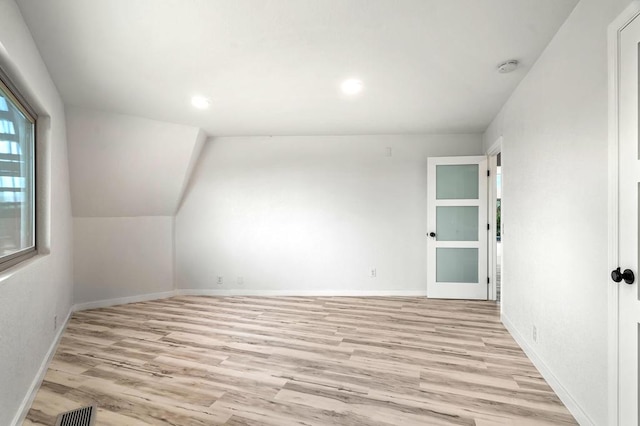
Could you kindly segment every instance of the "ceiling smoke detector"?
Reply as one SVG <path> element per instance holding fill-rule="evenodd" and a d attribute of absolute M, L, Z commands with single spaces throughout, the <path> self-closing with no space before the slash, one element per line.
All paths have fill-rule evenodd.
<path fill-rule="evenodd" d="M 503 63 L 499 64 L 497 68 L 499 73 L 509 73 L 517 69 L 519 64 L 520 63 L 516 60 L 510 60 Z"/>

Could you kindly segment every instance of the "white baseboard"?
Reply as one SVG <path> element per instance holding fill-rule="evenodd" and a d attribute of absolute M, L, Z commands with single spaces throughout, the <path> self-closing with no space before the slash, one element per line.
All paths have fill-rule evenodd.
<path fill-rule="evenodd" d="M 91 309 L 101 308 L 124 304 L 140 302 L 168 298 L 173 296 L 176 294 L 174 290 L 171 291 L 156 293 L 145 294 L 120 298 L 109 299 L 76 304 L 72 308 L 73 312 Z"/>
<path fill-rule="evenodd" d="M 52 359 L 56 352 L 57 347 L 70 319 L 73 312 L 73 308 L 71 308 L 68 313 L 64 323 L 60 326 L 48 351 L 42 362 L 40 367 L 29 388 L 11 424 L 11 425 L 16 426 L 22 425 L 34 400 L 48 369 L 48 367 Z"/>
<path fill-rule="evenodd" d="M 241 289 L 176 289 L 176 295 L 205 296 L 325 296 L 348 297 L 346 296 L 357 297 L 373 297 L 378 296 L 405 297 L 426 296 L 426 291 L 418 290 L 293 290 L 263 290 Z"/>
<path fill-rule="evenodd" d="M 176 295 L 207 296 L 338 296 L 355 296 L 359 297 L 388 296 L 405 297 L 426 296 L 426 291 L 418 290 L 345 290 L 263 290 L 241 289 L 177 289 L 171 291 L 147 294 L 89 302 L 77 304 L 72 307 L 73 312 L 91 309 L 102 308 L 125 304 L 161 299 L 172 297 Z"/>
<path fill-rule="evenodd" d="M 540 357 L 534 349 L 524 338 L 504 313 L 501 313 L 501 320 L 505 327 L 509 332 L 544 378 L 579 424 L 585 426 L 589 425 L 591 426 L 595 425 L 591 418 L 587 415 L 570 393 L 560 382 L 550 369 Z"/>

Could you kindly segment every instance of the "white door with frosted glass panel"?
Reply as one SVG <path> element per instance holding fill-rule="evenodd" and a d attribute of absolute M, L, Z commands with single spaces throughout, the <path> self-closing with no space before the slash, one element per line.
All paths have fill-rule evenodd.
<path fill-rule="evenodd" d="M 639 76 L 640 17 L 636 18 L 620 32 L 619 129 L 619 162 L 618 173 L 619 193 L 618 208 L 619 212 L 618 253 L 618 270 L 612 271 L 612 277 L 619 287 L 618 314 L 619 406 L 618 416 L 620 425 L 637 425 L 640 418 L 638 411 L 639 387 L 638 372 L 640 336 L 640 289 L 633 275 L 637 275 L 638 269 L 639 216 L 638 208 L 640 185 L 640 171 L 638 125 Z"/>
<path fill-rule="evenodd" d="M 428 271 L 427 294 L 428 298 L 475 299 L 487 300 L 487 179 L 487 159 L 483 156 L 471 156 L 469 157 L 440 157 L 428 159 L 428 196 L 427 263 Z"/>

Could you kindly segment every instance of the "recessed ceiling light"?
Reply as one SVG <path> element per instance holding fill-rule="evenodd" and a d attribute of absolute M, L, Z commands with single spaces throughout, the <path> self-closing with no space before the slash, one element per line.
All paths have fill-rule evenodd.
<path fill-rule="evenodd" d="M 194 107 L 198 109 L 205 109 L 209 107 L 210 105 L 210 100 L 203 96 L 198 96 L 200 95 L 196 96 L 193 96 L 191 102 Z"/>
<path fill-rule="evenodd" d="M 357 94 L 363 90 L 363 84 L 361 80 L 355 79 L 348 79 L 343 81 L 341 85 L 341 89 L 344 94 L 349 95 L 353 95 Z"/>
<path fill-rule="evenodd" d="M 517 69 L 519 64 L 520 63 L 516 60 L 510 60 L 503 63 L 499 64 L 497 68 L 499 73 L 509 73 Z"/>

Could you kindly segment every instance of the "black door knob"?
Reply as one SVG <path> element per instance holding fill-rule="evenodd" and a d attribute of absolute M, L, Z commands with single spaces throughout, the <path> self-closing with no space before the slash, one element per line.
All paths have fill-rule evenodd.
<path fill-rule="evenodd" d="M 633 272 L 629 269 L 625 269 L 622 273 L 620 270 L 620 267 L 617 268 L 611 272 L 611 277 L 614 282 L 618 283 L 622 281 L 623 280 L 628 284 L 633 284 L 635 280 L 635 276 Z"/>
<path fill-rule="evenodd" d="M 430 232 L 428 235 L 433 238 L 437 237 L 436 236 L 436 233 L 434 232 Z"/>

